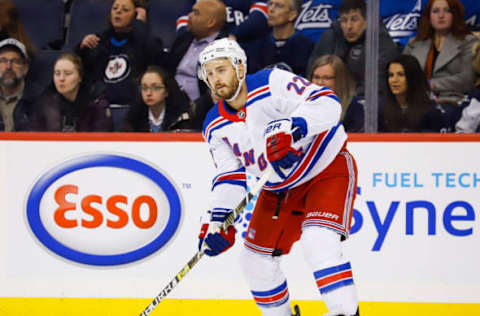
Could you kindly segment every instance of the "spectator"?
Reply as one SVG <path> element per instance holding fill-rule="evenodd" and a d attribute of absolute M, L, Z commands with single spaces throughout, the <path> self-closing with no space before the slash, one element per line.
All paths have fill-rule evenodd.
<path fill-rule="evenodd" d="M 189 18 L 186 32 L 179 34 L 172 45 L 168 60 L 168 72 L 174 76 L 181 89 L 186 93 L 193 104 L 194 116 L 193 129 L 201 130 L 204 118 L 209 110 L 214 104 L 207 86 L 197 78 L 197 69 L 198 57 L 201 51 L 211 42 L 218 38 L 226 37 L 228 35 L 224 28 L 226 20 L 226 11 L 224 3 L 218 0 L 199 0 L 195 4 L 189 14 Z"/>
<path fill-rule="evenodd" d="M 189 18 L 187 26 L 187 32 L 181 34 L 177 37 L 172 45 L 171 51 L 169 55 L 168 64 L 170 73 L 175 74 L 175 78 L 180 86 L 193 101 L 205 92 L 205 87 L 200 86 L 200 82 L 197 77 L 197 62 L 200 51 L 216 38 L 224 37 L 227 35 L 222 28 L 224 27 L 226 17 L 224 4 L 218 0 L 200 0 L 193 6 L 192 10 L 189 14 Z"/>
<path fill-rule="evenodd" d="M 222 0 L 226 8 L 226 33 L 241 43 L 252 40 L 265 35 L 269 32 L 267 21 L 267 5 L 265 0 Z M 184 14 L 177 19 L 177 32 L 180 34 L 187 30 L 188 21 L 190 17 L 187 13 L 191 12 L 196 0 L 187 0 L 185 7 Z"/>
<path fill-rule="evenodd" d="M 363 97 L 365 88 L 364 84 L 365 64 L 365 32 L 367 24 L 366 19 L 366 4 L 364 0 L 344 0 L 339 7 L 339 21 L 333 22 L 331 28 L 323 33 L 320 39 L 315 46 L 309 62 L 310 67 L 315 59 L 321 55 L 332 54 L 339 56 L 349 68 L 353 75 L 357 83 L 357 94 Z M 397 47 L 388 33 L 384 25 L 380 21 L 379 50 L 379 69 L 385 69 L 385 66 L 388 62 L 399 54 Z M 380 83 L 384 82 L 384 73 L 379 71 Z M 381 85 L 380 92 L 384 91 L 385 87 Z"/>
<path fill-rule="evenodd" d="M 436 105 L 429 97 L 430 89 L 424 73 L 421 68 L 418 62 L 413 56 L 407 55 L 401 55 L 393 60 L 387 65 L 388 79 L 388 88 L 383 105 L 380 110 L 379 132 L 442 132 L 451 131 L 452 123 L 449 112 L 445 111 L 440 105 Z"/>
<path fill-rule="evenodd" d="M 53 83 L 47 88 L 39 99 L 34 111 L 32 121 L 32 129 L 39 131 L 77 132 L 111 131 L 112 127 L 112 123 L 108 100 L 105 97 L 103 93 L 103 85 L 95 85 L 88 83 L 84 80 L 82 63 L 80 57 L 72 53 L 67 53 L 60 56 L 56 61 L 54 65 Z"/>
<path fill-rule="evenodd" d="M 356 84 L 354 79 L 347 67 L 339 57 L 334 55 L 324 55 L 313 61 L 312 70 L 308 76 L 309 80 L 317 85 L 324 86 L 335 91 L 341 103 L 342 109 L 340 120 L 344 126 L 347 132 L 364 132 L 364 100 L 356 96 L 356 92 L 355 88 Z"/>
<path fill-rule="evenodd" d="M 191 122 L 189 112 L 189 104 L 187 96 L 180 90 L 175 80 L 170 78 L 165 70 L 157 66 L 149 66 L 146 71 L 141 77 L 140 84 L 141 100 L 131 107 L 127 115 L 124 130 L 131 132 L 159 132 L 177 129 L 189 129 Z"/>
<path fill-rule="evenodd" d="M 477 38 L 472 35 L 465 23 L 464 17 L 465 13 L 464 7 L 459 0 L 429 0 L 423 12 L 416 37 L 410 41 L 404 49 L 404 53 L 416 57 L 425 73 L 438 103 L 446 103 L 455 104 L 463 98 L 464 94 L 471 90 L 474 84 L 474 74 L 471 65 L 473 59 L 472 48 Z"/>
<path fill-rule="evenodd" d="M 115 0 L 112 5 L 109 18 L 110 25 L 101 35 L 91 34 L 87 35 L 77 47 L 76 51 L 82 58 L 85 68 L 86 78 L 89 82 L 102 81 L 106 84 L 106 95 L 109 100 L 114 124 L 114 130 L 120 129 L 129 106 L 135 102 L 135 96 L 137 92 L 136 80 L 149 64 L 161 64 L 163 60 L 163 53 L 161 41 L 150 36 L 146 21 L 145 9 L 139 6 L 132 0 Z"/>
<path fill-rule="evenodd" d="M 28 81 L 25 78 L 29 70 L 29 63 L 28 54 L 25 46 L 20 42 L 13 38 L 8 38 L 0 41 L 0 131 L 21 131 L 29 129 L 32 105 L 37 94 L 37 88 Z"/>
<path fill-rule="evenodd" d="M 273 67 L 280 64 L 284 68 L 298 75 L 305 76 L 306 72 L 307 61 L 313 49 L 314 44 L 311 40 L 295 30 L 294 23 L 301 9 L 302 0 L 270 0 L 268 3 L 268 25 L 272 27 L 272 32 L 256 41 L 256 45 L 253 45 L 253 49 L 247 49 L 247 53 L 249 57 L 249 72 L 255 72 L 266 67 Z"/>
<path fill-rule="evenodd" d="M 31 41 L 24 30 L 24 29 L 19 17 L 19 13 L 13 1 L 7 0 L 2 0 L 0 3 L 0 40 L 8 38 L 12 38 L 16 39 L 20 42 L 26 47 L 26 52 L 31 59 L 35 54 L 35 50 Z"/>
<path fill-rule="evenodd" d="M 472 64 L 474 70 L 477 74 L 477 79 L 474 90 L 460 102 L 460 108 L 463 109 L 462 114 L 460 120 L 456 124 L 456 132 L 463 133 L 469 133 L 480 132 L 480 76 L 480 54 L 480 40 L 475 45 L 473 49 L 473 54 L 475 57 Z"/>

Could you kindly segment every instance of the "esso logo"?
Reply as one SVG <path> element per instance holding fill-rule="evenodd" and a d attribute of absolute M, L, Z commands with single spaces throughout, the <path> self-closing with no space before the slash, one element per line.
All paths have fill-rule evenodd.
<path fill-rule="evenodd" d="M 42 244 L 55 253 L 67 259 L 84 264 L 105 266 L 130 263 L 144 258 L 156 252 L 172 239 L 179 226 L 182 215 L 182 206 L 180 197 L 174 185 L 162 172 L 148 164 L 130 157 L 108 154 L 93 154 L 66 161 L 43 174 L 34 185 L 28 197 L 26 211 L 28 223 L 33 233 Z"/>

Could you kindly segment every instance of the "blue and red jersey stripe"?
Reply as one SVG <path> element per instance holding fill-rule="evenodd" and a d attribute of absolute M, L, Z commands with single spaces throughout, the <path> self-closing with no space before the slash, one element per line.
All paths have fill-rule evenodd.
<path fill-rule="evenodd" d="M 212 134 L 213 131 L 222 127 L 226 125 L 231 123 L 231 121 L 230 121 L 225 118 L 221 116 L 211 121 L 208 125 L 204 130 L 204 131 L 203 135 L 206 141 L 209 142 L 211 138 Z"/>
<path fill-rule="evenodd" d="M 322 87 L 322 88 L 318 90 L 314 90 L 309 96 L 306 100 L 307 101 L 314 101 L 323 96 L 327 96 L 340 103 L 340 101 L 338 97 L 333 90 L 329 89 L 325 87 Z"/>
<path fill-rule="evenodd" d="M 262 86 L 248 93 L 246 105 L 244 106 L 248 106 L 259 100 L 260 100 L 271 95 L 269 85 L 264 85 L 266 86 Z"/>
<path fill-rule="evenodd" d="M 218 175 L 213 179 L 212 184 L 212 191 L 217 185 L 229 183 L 227 184 L 239 185 L 245 188 L 246 190 L 246 183 L 247 179 L 245 171 L 245 168 L 241 167 L 243 168 L 233 171 L 222 173 Z"/>

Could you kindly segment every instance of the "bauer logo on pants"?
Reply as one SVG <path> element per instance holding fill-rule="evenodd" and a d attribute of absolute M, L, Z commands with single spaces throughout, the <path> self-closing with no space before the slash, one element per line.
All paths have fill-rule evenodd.
<path fill-rule="evenodd" d="M 109 154 L 92 154 L 65 161 L 43 174 L 35 183 L 29 194 L 26 206 L 27 221 L 33 234 L 44 246 L 61 257 L 83 264 L 103 266 L 125 264 L 140 260 L 156 252 L 172 239 L 180 224 L 182 213 L 182 203 L 177 189 L 164 173 L 146 163 L 133 158 Z"/>

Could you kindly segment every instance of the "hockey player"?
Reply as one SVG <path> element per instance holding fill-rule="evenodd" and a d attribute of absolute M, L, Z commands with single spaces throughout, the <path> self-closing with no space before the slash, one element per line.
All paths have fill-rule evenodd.
<path fill-rule="evenodd" d="M 355 160 L 346 148 L 347 135 L 339 121 L 341 109 L 337 96 L 330 89 L 312 84 L 303 78 L 279 69 L 268 69 L 246 76 L 246 55 L 236 42 L 227 37 L 213 42 L 202 51 L 199 58 L 199 76 L 221 99 L 210 111 L 204 123 L 203 135 L 208 144 L 216 166 L 217 175 L 213 181 L 213 200 L 208 223 L 203 224 L 199 237 L 199 246 L 209 256 L 218 255 L 231 247 L 235 239 L 235 229 L 232 225 L 225 231 L 219 231 L 219 226 L 245 194 L 246 171 L 259 177 L 269 164 L 276 170 L 259 195 L 247 232 L 241 255 L 241 265 L 255 300 L 263 315 L 272 316 L 291 316 L 287 281 L 279 264 L 282 255 L 288 254 L 293 243 L 300 240 L 306 259 L 311 267 L 318 288 L 329 310 L 329 315 L 358 315 L 358 301 L 350 263 L 342 254 L 341 241 L 349 237 L 357 174 Z"/>

